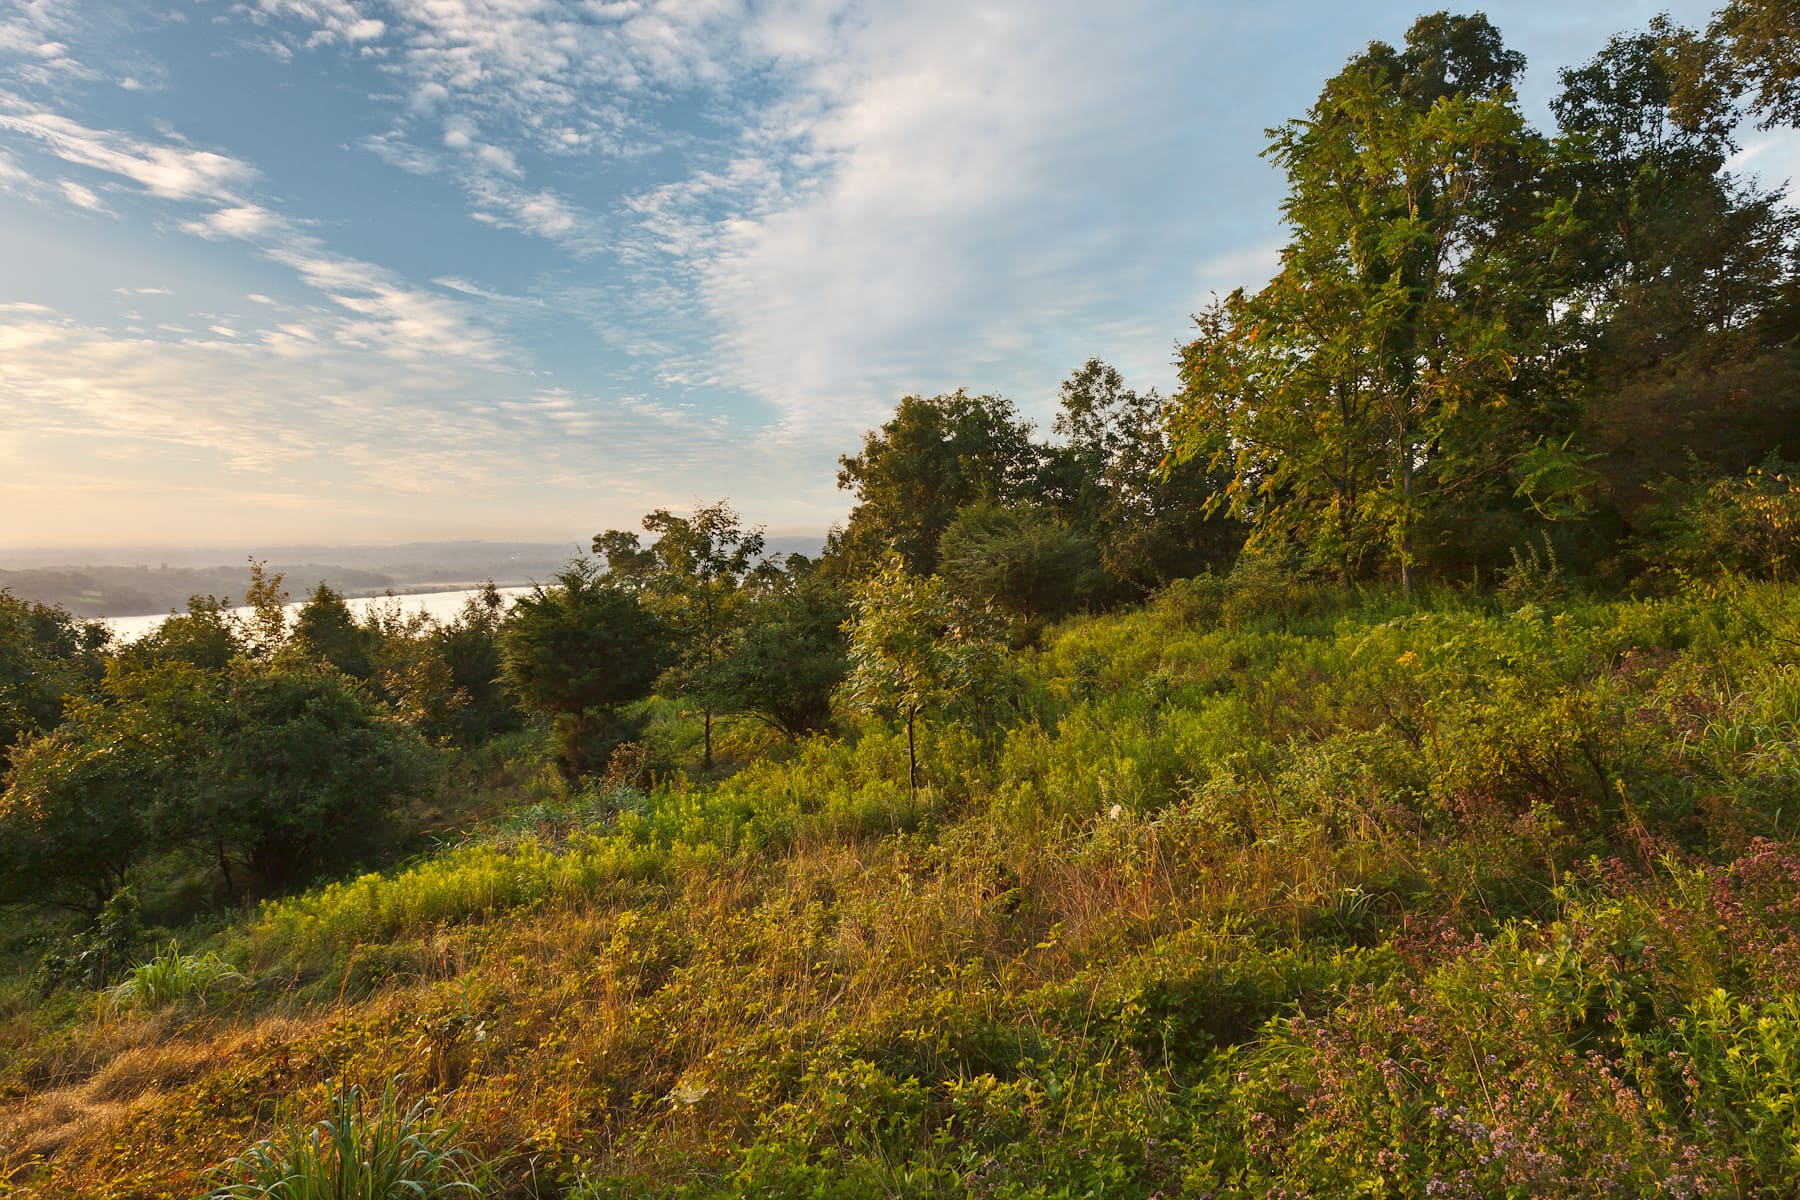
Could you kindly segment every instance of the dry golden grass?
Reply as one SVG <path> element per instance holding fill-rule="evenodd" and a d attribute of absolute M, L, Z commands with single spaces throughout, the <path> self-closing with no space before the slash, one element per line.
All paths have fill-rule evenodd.
<path fill-rule="evenodd" d="M 464 1120 L 480 1154 L 553 1153 L 572 1148 L 622 1171 L 719 1156 L 753 1131 L 749 1121 L 784 1098 L 823 1048 L 892 1043 L 935 1057 L 920 1014 L 953 1010 L 976 1023 L 1030 1025 L 1023 998 L 1042 985 L 1075 980 L 1096 959 L 1136 953 L 1183 927 L 1250 910 L 1276 923 L 1354 878 L 1357 867 L 1321 845 L 1222 847 L 1200 828 L 1112 822 L 1035 841 L 1008 841 L 976 819 L 925 842 L 902 840 L 802 844 L 781 858 L 683 870 L 650 899 L 568 901 L 492 925 L 439 929 L 418 940 L 407 972 L 371 989 L 346 974 L 313 1005 L 290 993 L 258 1016 L 104 1017 L 84 1029 L 47 1070 L 48 1085 L 0 1115 L 7 1170 L 49 1159 L 48 1173 L 15 1175 L 18 1197 L 70 1195 L 69 1189 L 119 1187 L 118 1195 L 155 1195 L 175 1180 L 190 1180 L 267 1128 L 283 1099 L 316 1105 L 339 1080 L 375 1087 L 397 1077 L 410 1094 L 436 1095 L 447 1118 Z M 150 1144 L 166 1148 L 156 1163 L 130 1148 Z"/>

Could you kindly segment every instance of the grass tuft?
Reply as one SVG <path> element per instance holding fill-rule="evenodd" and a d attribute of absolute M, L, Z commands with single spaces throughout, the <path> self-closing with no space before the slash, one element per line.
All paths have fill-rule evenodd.
<path fill-rule="evenodd" d="M 247 982 L 243 975 L 215 953 L 200 955 L 182 955 L 177 942 L 172 943 L 149 961 L 133 968 L 122 982 L 109 989 L 106 994 L 114 1006 L 122 1009 L 157 1010 L 191 998 L 204 1003 L 208 993 L 224 984 Z"/>
<path fill-rule="evenodd" d="M 216 1170 L 210 1200 L 439 1200 L 453 1196 L 481 1197 L 488 1172 L 474 1154 L 454 1144 L 458 1126 L 433 1125 L 428 1107 L 421 1101 L 402 1112 L 391 1081 L 371 1113 L 358 1087 L 340 1087 L 330 1116 L 312 1125 L 291 1118 L 274 1135 L 259 1142 Z"/>

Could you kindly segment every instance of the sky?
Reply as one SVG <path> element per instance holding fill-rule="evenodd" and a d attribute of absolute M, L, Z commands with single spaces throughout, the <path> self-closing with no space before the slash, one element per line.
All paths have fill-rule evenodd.
<path fill-rule="evenodd" d="M 1092 355 L 1114 362 L 1137 388 L 1173 389 L 1173 351 L 1212 292 L 1266 282 L 1279 252 L 1281 179 L 1261 157 L 1268 127 L 1305 112 L 1322 82 L 1373 37 L 1398 43 L 1421 4 L 1105 0 L 0 0 L 0 547 L 566 539 L 727 497 L 747 520 L 778 534 L 818 533 L 848 510 L 834 467 L 904 396 L 967 389 L 1008 396 L 1047 430 L 1060 380 Z M 1541 125 L 1557 74 L 1666 7 L 1686 24 L 1704 24 L 1706 4 L 1497 0 L 1484 9 L 1530 64 L 1520 95 Z M 1739 165 L 1775 187 L 1800 174 L 1795 137 L 1745 131 Z"/>

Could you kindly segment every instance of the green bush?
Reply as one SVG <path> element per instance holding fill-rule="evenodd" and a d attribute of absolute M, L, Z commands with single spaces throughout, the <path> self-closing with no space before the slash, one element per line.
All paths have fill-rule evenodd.
<path fill-rule="evenodd" d="M 1743 475 L 1697 483 L 1668 480 L 1662 485 L 1649 536 L 1643 540 L 1642 551 L 1653 567 L 1680 577 L 1711 578 L 1725 571 L 1780 581 L 1791 578 L 1800 566 L 1800 466 L 1773 457 Z"/>

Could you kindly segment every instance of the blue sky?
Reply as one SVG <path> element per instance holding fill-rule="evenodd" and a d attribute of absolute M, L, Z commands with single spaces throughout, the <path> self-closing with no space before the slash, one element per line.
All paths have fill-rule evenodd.
<path fill-rule="evenodd" d="M 1058 381 L 1091 354 L 1109 358 L 1140 388 L 1172 386 L 1172 348 L 1211 291 L 1266 280 L 1280 242 L 1278 177 L 1259 157 L 1265 128 L 1304 111 L 1323 80 L 1372 37 L 1398 41 L 1421 5 L 1368 2 L 1226 4 L 1203 0 L 779 0 L 255 0 L 0 0 L 0 546 L 570 538 L 725 496 L 772 533 L 816 533 L 847 510 L 833 464 L 906 393 L 968 388 L 1005 394 L 1047 426 Z M 1531 65 L 1523 100 L 1540 121 L 1556 74 L 1664 5 L 1520 1 L 1485 8 Z M 1800 172 L 1793 136 L 1746 135 L 1743 164 L 1775 185 Z M 1675 18 L 1700 24 L 1706 5 L 1675 4 Z"/>

